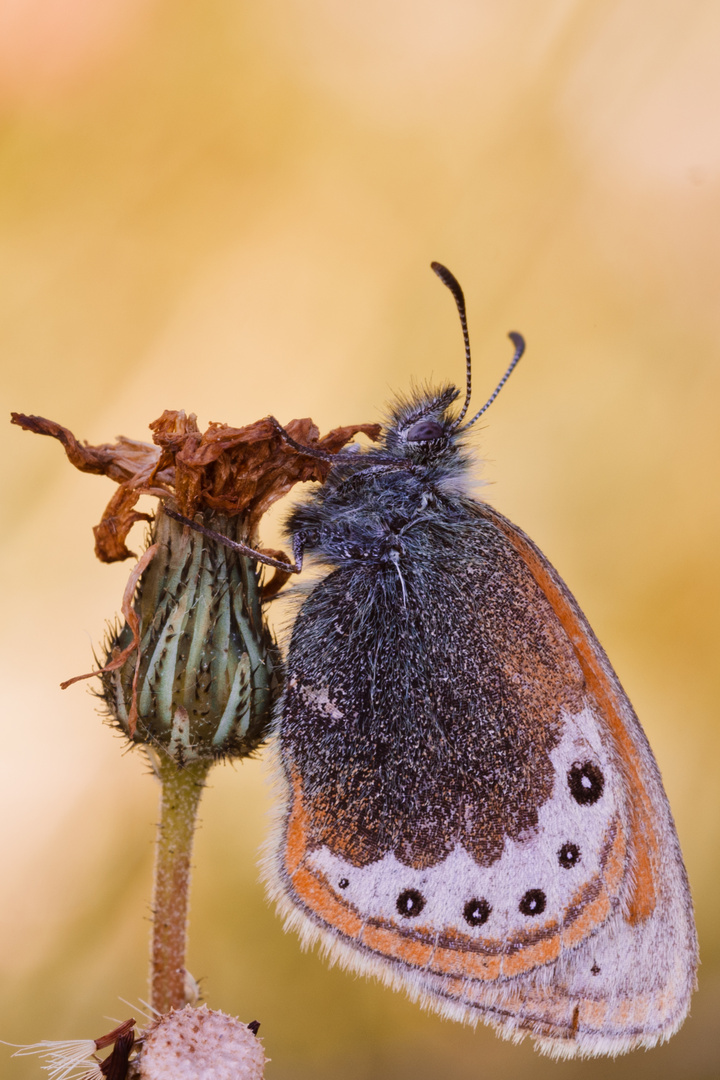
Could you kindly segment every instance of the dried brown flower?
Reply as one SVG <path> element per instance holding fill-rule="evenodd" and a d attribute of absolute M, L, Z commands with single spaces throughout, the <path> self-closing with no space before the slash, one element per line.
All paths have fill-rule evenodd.
<path fill-rule="evenodd" d="M 80 471 L 106 475 L 120 484 L 94 531 L 96 555 L 104 563 L 122 560 L 134 555 L 124 544 L 131 527 L 139 520 L 151 520 L 149 515 L 133 511 L 141 494 L 173 498 L 181 514 L 192 518 L 196 512 L 207 510 L 243 519 L 245 536 L 249 542 L 255 540 L 260 519 L 273 503 L 299 482 L 325 480 L 331 466 L 325 461 L 300 454 L 284 440 L 268 417 L 241 428 L 214 422 L 201 434 L 195 415 L 176 410 L 167 410 L 149 426 L 153 433 L 153 444 L 120 437 L 115 444 L 82 445 L 66 427 L 42 417 L 11 413 L 12 422 L 26 430 L 56 438 L 64 447 L 69 461 Z M 360 432 L 376 440 L 381 430 L 378 424 L 361 424 L 336 428 L 322 438 L 311 419 L 292 420 L 285 428 L 295 441 L 311 448 L 336 453 Z"/>
<path fill-rule="evenodd" d="M 214 422 L 202 433 L 193 414 L 167 410 L 151 425 L 153 444 L 121 438 L 114 444 L 82 445 L 69 430 L 45 418 L 12 413 L 12 422 L 28 430 L 58 439 L 75 468 L 110 477 L 119 485 L 94 531 L 96 557 L 108 563 L 133 556 L 125 543 L 130 529 L 139 519 L 151 522 L 150 544 L 129 576 L 122 607 L 125 623 L 109 639 L 102 669 L 66 681 L 63 686 L 99 674 L 109 714 L 132 741 L 162 746 L 180 766 L 202 758 L 248 755 L 265 737 L 281 681 L 281 659 L 262 614 L 261 601 L 278 590 L 290 574 L 278 568 L 263 590 L 259 586 L 255 561 L 187 528 L 161 511 L 165 502 L 187 518 L 289 564 L 283 553 L 258 548 L 258 526 L 263 513 L 299 481 L 324 481 L 332 465 L 325 459 L 303 453 L 285 439 L 269 417 L 239 429 Z M 373 423 L 336 428 L 322 438 L 310 418 L 291 421 L 285 430 L 297 445 L 336 454 L 360 431 L 376 440 L 381 428 Z M 157 496 L 161 504 L 156 517 L 134 510 L 140 495 Z"/>

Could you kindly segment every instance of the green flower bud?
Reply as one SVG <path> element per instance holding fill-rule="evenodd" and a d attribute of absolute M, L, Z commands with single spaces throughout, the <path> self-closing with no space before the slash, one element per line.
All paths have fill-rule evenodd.
<path fill-rule="evenodd" d="M 256 563 L 165 515 L 161 504 L 152 527 L 151 542 L 159 547 L 140 578 L 133 607 L 139 621 L 139 649 L 131 650 L 121 668 L 102 671 L 102 697 L 112 718 L 132 741 L 162 747 L 181 765 L 194 760 L 248 756 L 269 733 L 273 706 L 280 691 L 282 674 L 279 650 L 263 617 Z M 242 516 L 230 516 L 208 511 L 195 516 L 205 526 L 238 541 L 248 543 Z M 107 665 L 133 642 L 133 631 L 128 622 L 108 643 Z"/>
<path fill-rule="evenodd" d="M 324 482 L 330 470 L 329 458 L 360 432 L 377 440 L 381 427 L 371 423 L 336 428 L 320 439 L 318 429 L 309 418 L 290 421 L 285 430 L 269 417 L 240 428 L 214 422 L 202 433 L 193 414 L 167 409 L 151 425 L 153 444 L 120 437 L 115 444 L 89 445 L 58 423 L 40 416 L 12 413 L 12 422 L 27 430 L 59 440 L 72 464 L 81 471 L 109 476 L 119 485 L 94 530 L 96 557 L 107 563 L 134 557 L 125 542 L 131 529 L 140 520 L 151 521 L 150 545 L 131 572 L 122 606 L 125 624 L 106 641 L 107 659 L 100 669 L 64 680 L 62 689 L 90 677 L 100 677 L 103 699 L 110 717 L 132 742 L 162 748 L 180 768 L 188 763 L 249 754 L 269 735 L 273 706 L 281 690 L 282 672 L 279 650 L 263 619 L 256 560 L 224 546 L 217 537 L 223 535 L 271 558 L 276 573 L 263 588 L 265 598 L 275 594 L 290 576 L 288 555 L 258 548 L 261 518 L 271 505 L 302 481 Z M 163 509 L 165 501 L 185 518 L 210 530 L 207 537 L 168 516 Z M 161 500 L 155 519 L 135 508 L 141 494 Z"/>

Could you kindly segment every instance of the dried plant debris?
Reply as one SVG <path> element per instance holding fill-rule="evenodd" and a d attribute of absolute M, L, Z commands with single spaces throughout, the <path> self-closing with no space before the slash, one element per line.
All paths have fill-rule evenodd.
<path fill-rule="evenodd" d="M 120 485 L 103 514 L 100 524 L 95 526 L 96 554 L 101 561 L 113 562 L 134 556 L 125 543 L 130 528 L 139 520 L 150 520 L 148 515 L 133 510 L 141 494 L 174 498 L 180 513 L 191 518 L 198 511 L 210 510 L 233 517 L 242 516 L 245 535 L 250 540 L 256 538 L 259 521 L 268 508 L 300 482 L 325 480 L 331 466 L 327 461 L 301 454 L 284 439 L 268 417 L 239 429 L 222 423 L 211 423 L 204 433 L 199 430 L 195 415 L 179 410 L 167 410 L 149 425 L 153 433 L 153 444 L 120 437 L 115 443 L 96 446 L 81 443 L 66 427 L 45 418 L 12 412 L 12 422 L 26 430 L 56 438 L 63 446 L 69 461 L 81 471 L 108 476 Z M 298 444 L 332 453 L 338 452 L 360 432 L 375 440 L 379 437 L 380 425 L 362 424 L 339 427 L 320 438 L 318 427 L 308 418 L 289 421 L 285 429 Z"/>
<path fill-rule="evenodd" d="M 63 688 L 79 680 L 99 675 L 102 685 L 101 696 L 113 723 L 133 742 L 161 747 L 181 766 L 199 759 L 246 756 L 259 746 L 269 731 L 273 707 L 283 685 L 280 653 L 263 615 L 262 602 L 284 585 L 289 572 L 280 569 L 261 587 L 255 561 L 215 542 L 214 531 L 289 564 L 286 554 L 259 548 L 259 522 L 266 510 L 300 481 L 325 481 L 334 455 L 359 433 L 377 440 L 380 425 L 364 424 L 336 428 L 320 439 L 318 427 L 308 418 L 289 422 L 286 439 L 270 417 L 240 428 L 214 422 L 202 433 L 193 414 L 168 409 L 151 425 L 153 444 L 120 437 L 115 443 L 96 446 L 81 443 L 66 427 L 45 418 L 12 413 L 12 421 L 24 429 L 58 439 L 71 463 L 80 470 L 110 477 L 119 485 L 94 531 L 96 556 L 107 563 L 133 556 L 125 541 L 131 528 L 139 519 L 151 522 L 148 547 L 134 567 L 126 587 L 122 607 L 123 622 L 109 637 L 100 669 L 64 681 Z M 210 536 L 186 528 L 164 512 L 164 505 L 210 530 Z M 158 497 L 160 504 L 154 516 L 134 509 L 141 494 Z"/>

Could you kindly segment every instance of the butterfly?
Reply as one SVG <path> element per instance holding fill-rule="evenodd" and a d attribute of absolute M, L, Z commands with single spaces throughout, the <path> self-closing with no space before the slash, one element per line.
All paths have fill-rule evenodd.
<path fill-rule="evenodd" d="M 266 863 L 270 894 L 307 945 L 319 941 L 331 959 L 399 988 L 447 1018 L 491 1024 L 500 1035 L 517 1041 L 530 1034 L 539 1050 L 557 1057 L 614 1055 L 670 1038 L 684 1021 L 695 982 L 697 951 L 691 896 L 669 805 L 648 741 L 605 653 L 568 588 L 531 539 L 496 510 L 468 493 L 472 458 L 466 434 L 495 398 L 525 349 L 522 337 L 513 333 L 514 360 L 491 398 L 468 422 L 472 366 L 463 289 L 447 268 L 435 262 L 431 267 L 454 295 L 463 331 L 467 370 L 466 400 L 458 413 L 453 406 L 460 392 L 452 385 L 396 399 L 380 447 L 336 456 L 327 482 L 293 509 L 286 524 L 298 571 L 306 554 L 329 567 L 303 601 L 293 625 L 276 739 L 283 796 Z"/>

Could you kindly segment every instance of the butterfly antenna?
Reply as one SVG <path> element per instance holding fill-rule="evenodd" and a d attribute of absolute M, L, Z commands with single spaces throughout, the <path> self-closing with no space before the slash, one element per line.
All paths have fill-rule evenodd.
<path fill-rule="evenodd" d="M 465 424 L 461 430 L 466 430 L 476 422 L 479 418 L 490 406 L 495 400 L 521 358 L 525 351 L 525 341 L 521 334 L 514 332 L 510 332 L 508 336 L 515 346 L 515 350 L 513 358 L 507 370 L 492 394 L 483 406 L 470 421 Z"/>
<path fill-rule="evenodd" d="M 468 409 L 471 395 L 471 356 L 464 295 L 460 284 L 451 272 L 439 262 L 433 261 L 430 266 L 443 283 L 451 292 L 455 300 L 459 315 L 464 339 L 466 362 L 466 395 L 464 405 L 453 426 L 457 427 L 463 419 Z"/>

